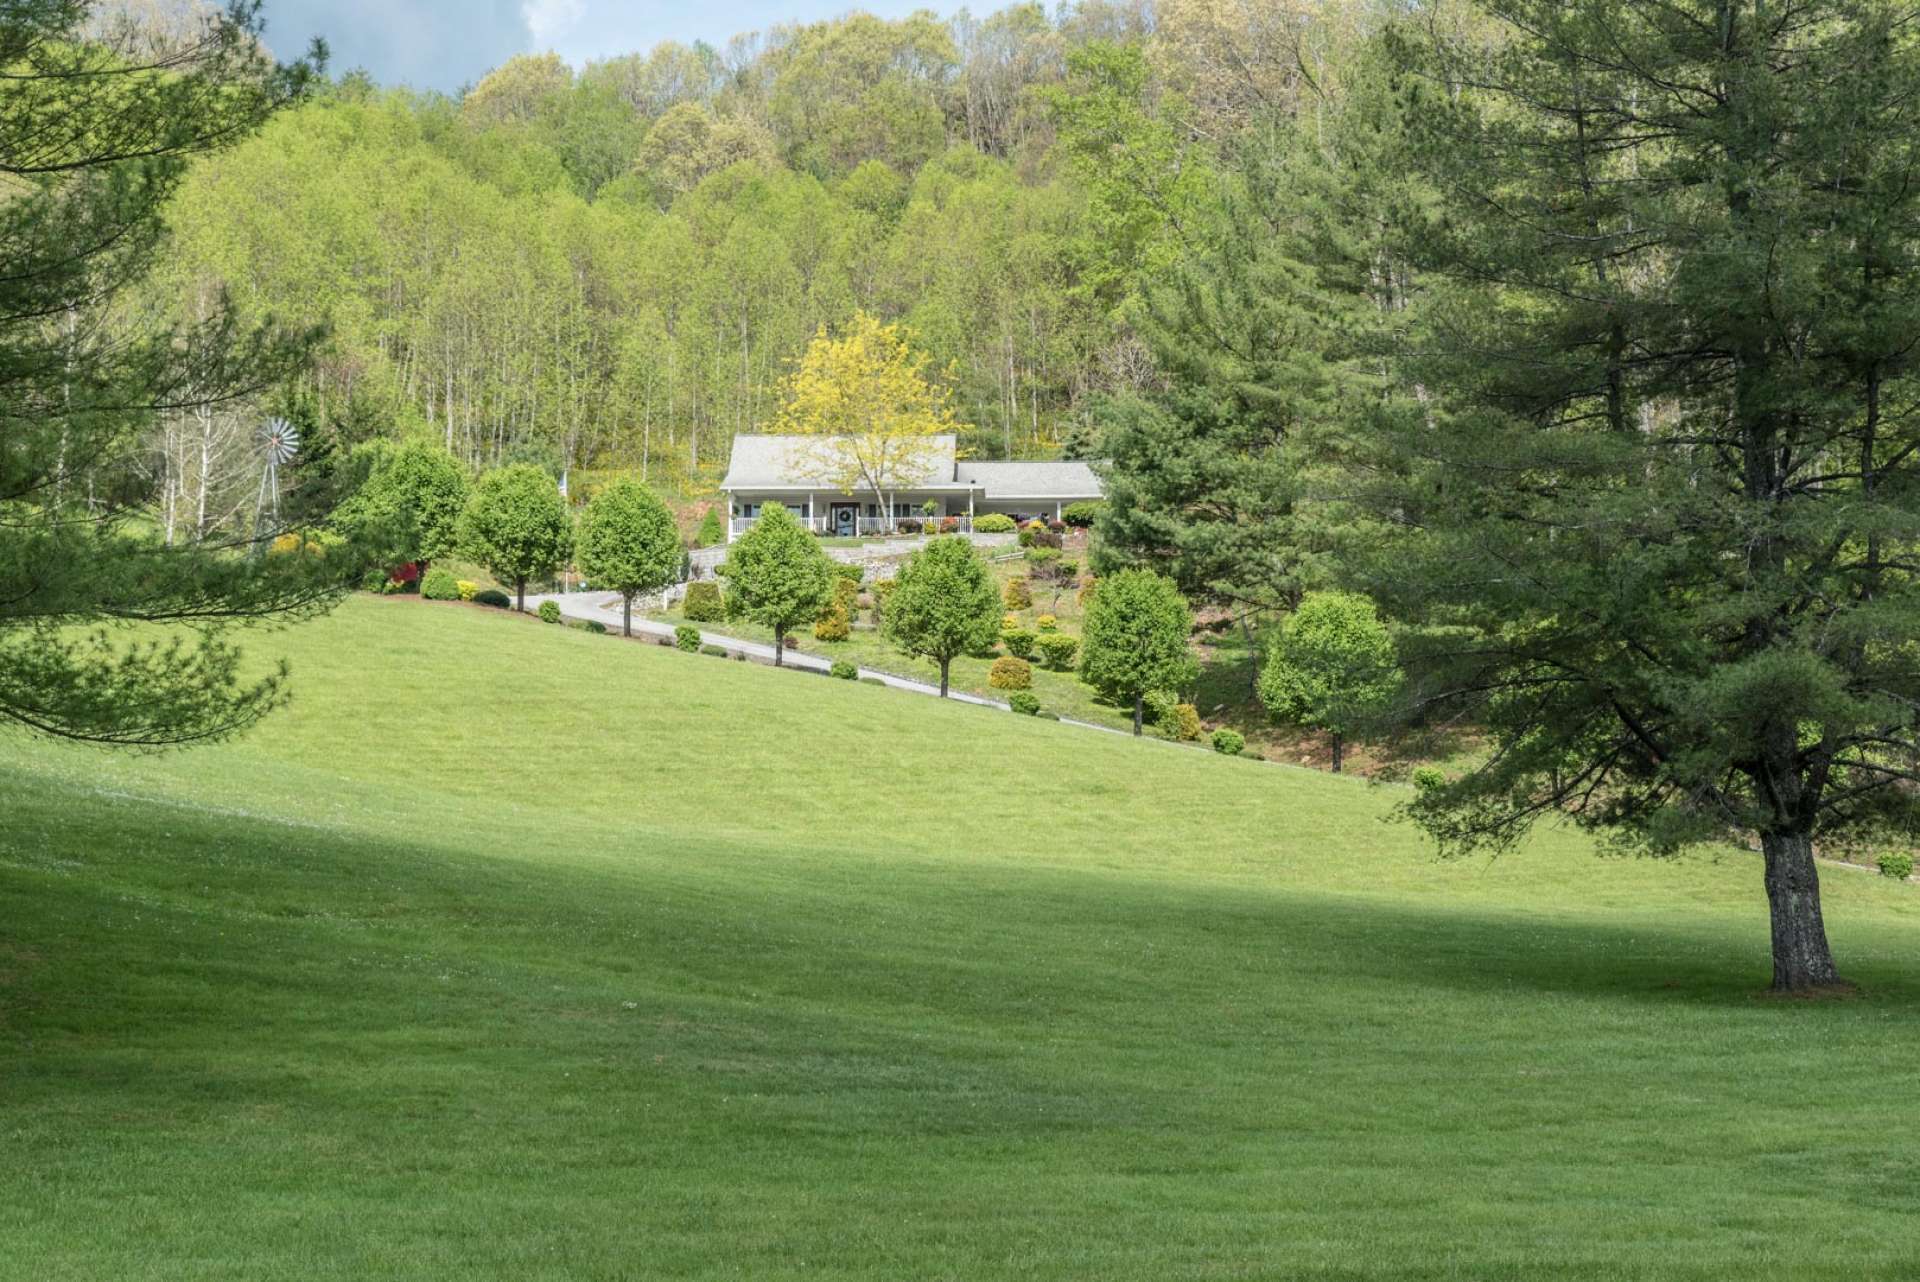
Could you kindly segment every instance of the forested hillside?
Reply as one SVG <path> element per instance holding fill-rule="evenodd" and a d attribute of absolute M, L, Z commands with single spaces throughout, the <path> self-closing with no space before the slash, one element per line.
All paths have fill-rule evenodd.
<path fill-rule="evenodd" d="M 213 310 L 224 290 L 246 315 L 329 326 L 324 359 L 279 408 L 304 426 L 313 458 L 374 435 L 431 434 L 475 467 L 518 456 L 554 468 L 631 468 L 656 485 L 696 490 L 724 460 L 729 439 L 770 417 L 775 387 L 811 334 L 862 309 L 905 324 L 951 385 L 971 449 L 989 457 L 1088 452 L 1101 394 L 1150 384 L 1154 366 L 1125 317 L 1138 272 L 1165 238 L 1178 190 L 1205 190 L 1209 155 L 1260 116 L 1299 97 L 1371 6 L 1358 0 L 1088 1 L 1050 14 L 1030 3 L 980 18 L 882 20 L 866 15 L 739 36 L 723 47 L 669 45 L 572 69 L 551 55 L 515 58 L 457 98 L 380 87 L 351 72 L 241 146 L 201 164 L 170 214 L 175 244 L 153 305 L 191 316 Z M 170 482 L 169 520 L 218 524 L 223 484 L 244 497 L 246 428 L 263 409 L 245 406 L 225 425 L 209 414 L 168 424 L 160 450 Z M 1139 171 L 1122 200 L 1099 194 L 1118 143 Z"/>

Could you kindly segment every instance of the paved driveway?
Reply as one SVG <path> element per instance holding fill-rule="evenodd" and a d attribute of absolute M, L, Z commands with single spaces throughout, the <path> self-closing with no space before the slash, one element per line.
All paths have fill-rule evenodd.
<path fill-rule="evenodd" d="M 527 595 L 528 611 L 537 611 L 541 602 L 553 600 L 564 616 L 574 620 L 599 622 L 617 635 L 621 627 L 621 604 L 618 594 L 605 592 Z M 774 657 L 774 646 L 701 629 L 702 643 L 720 646 L 731 654 L 743 654 L 770 662 Z M 890 687 L 938 697 L 937 685 L 862 667 L 858 675 L 873 678 Z M 788 648 L 783 659 L 786 667 L 825 673 L 831 669 L 832 659 Z M 639 616 L 637 609 L 633 624 L 634 634 L 674 639 L 674 626 Z M 1003 702 L 956 691 L 947 696 L 953 700 L 1004 709 L 1009 706 Z"/>

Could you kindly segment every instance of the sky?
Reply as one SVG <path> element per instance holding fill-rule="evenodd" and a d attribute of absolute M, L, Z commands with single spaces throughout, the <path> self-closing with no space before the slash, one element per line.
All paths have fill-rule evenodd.
<path fill-rule="evenodd" d="M 722 44 L 733 35 L 785 22 L 822 20 L 857 8 L 892 18 L 923 8 L 946 8 L 925 0 L 474 0 L 266 0 L 267 42 L 277 55 L 288 58 L 302 52 L 311 36 L 322 35 L 331 47 L 330 70 L 335 74 L 362 67 L 382 84 L 455 91 L 516 53 L 554 50 L 576 67 L 590 59 L 646 50 L 665 40 Z"/>

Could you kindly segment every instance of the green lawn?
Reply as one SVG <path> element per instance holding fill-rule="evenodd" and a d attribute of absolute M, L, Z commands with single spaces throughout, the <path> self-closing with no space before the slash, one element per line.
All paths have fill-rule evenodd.
<path fill-rule="evenodd" d="M 1667 863 L 1603 860 L 1565 832 L 1499 862 L 1436 863 L 1407 829 L 1380 823 L 1398 791 L 559 628 L 480 609 L 358 597 L 328 621 L 251 642 L 293 659 L 296 703 L 240 744 L 136 759 L 0 736 L 0 1276 L 26 1278 L 1628 1278 L 1908 1278 L 1920 1267 L 1911 1074 L 1920 1037 L 1920 888 L 1831 869 L 1827 919 L 1860 1001 L 1796 1005 L 1757 998 L 1768 972 L 1759 867 L 1742 852 Z"/>

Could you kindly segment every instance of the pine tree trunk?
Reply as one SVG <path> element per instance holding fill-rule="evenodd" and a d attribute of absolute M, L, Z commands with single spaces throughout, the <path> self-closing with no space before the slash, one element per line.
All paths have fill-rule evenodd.
<path fill-rule="evenodd" d="M 1243 613 L 1239 618 L 1249 657 L 1249 698 L 1257 703 L 1259 698 L 1259 653 L 1251 626 L 1249 614 Z"/>
<path fill-rule="evenodd" d="M 949 678 L 950 658 L 943 657 L 940 661 L 940 697 L 944 698 L 948 697 L 949 689 Z"/>
<path fill-rule="evenodd" d="M 631 595 L 623 596 L 623 636 L 630 638 L 632 634 L 631 629 L 631 620 L 633 599 Z"/>
<path fill-rule="evenodd" d="M 783 662 L 785 642 L 785 628 L 779 626 L 776 630 L 775 643 L 775 667 L 783 667 Z"/>
<path fill-rule="evenodd" d="M 1765 862 L 1765 883 L 1770 907 L 1773 968 L 1772 989 L 1777 992 L 1804 992 L 1843 985 L 1834 965 L 1823 922 L 1818 876 L 1810 835 L 1803 833 L 1762 833 L 1762 844 Z"/>
<path fill-rule="evenodd" d="M 1332 773 L 1342 773 L 1344 750 L 1344 739 L 1340 733 L 1336 732 L 1331 735 Z"/>
<path fill-rule="evenodd" d="M 1136 738 L 1143 735 L 1144 708 L 1144 695 L 1137 695 L 1134 702 L 1133 719 L 1133 733 Z"/>
<path fill-rule="evenodd" d="M 525 605 L 525 589 L 526 581 L 523 577 L 516 580 L 516 610 L 524 613 Z"/>

